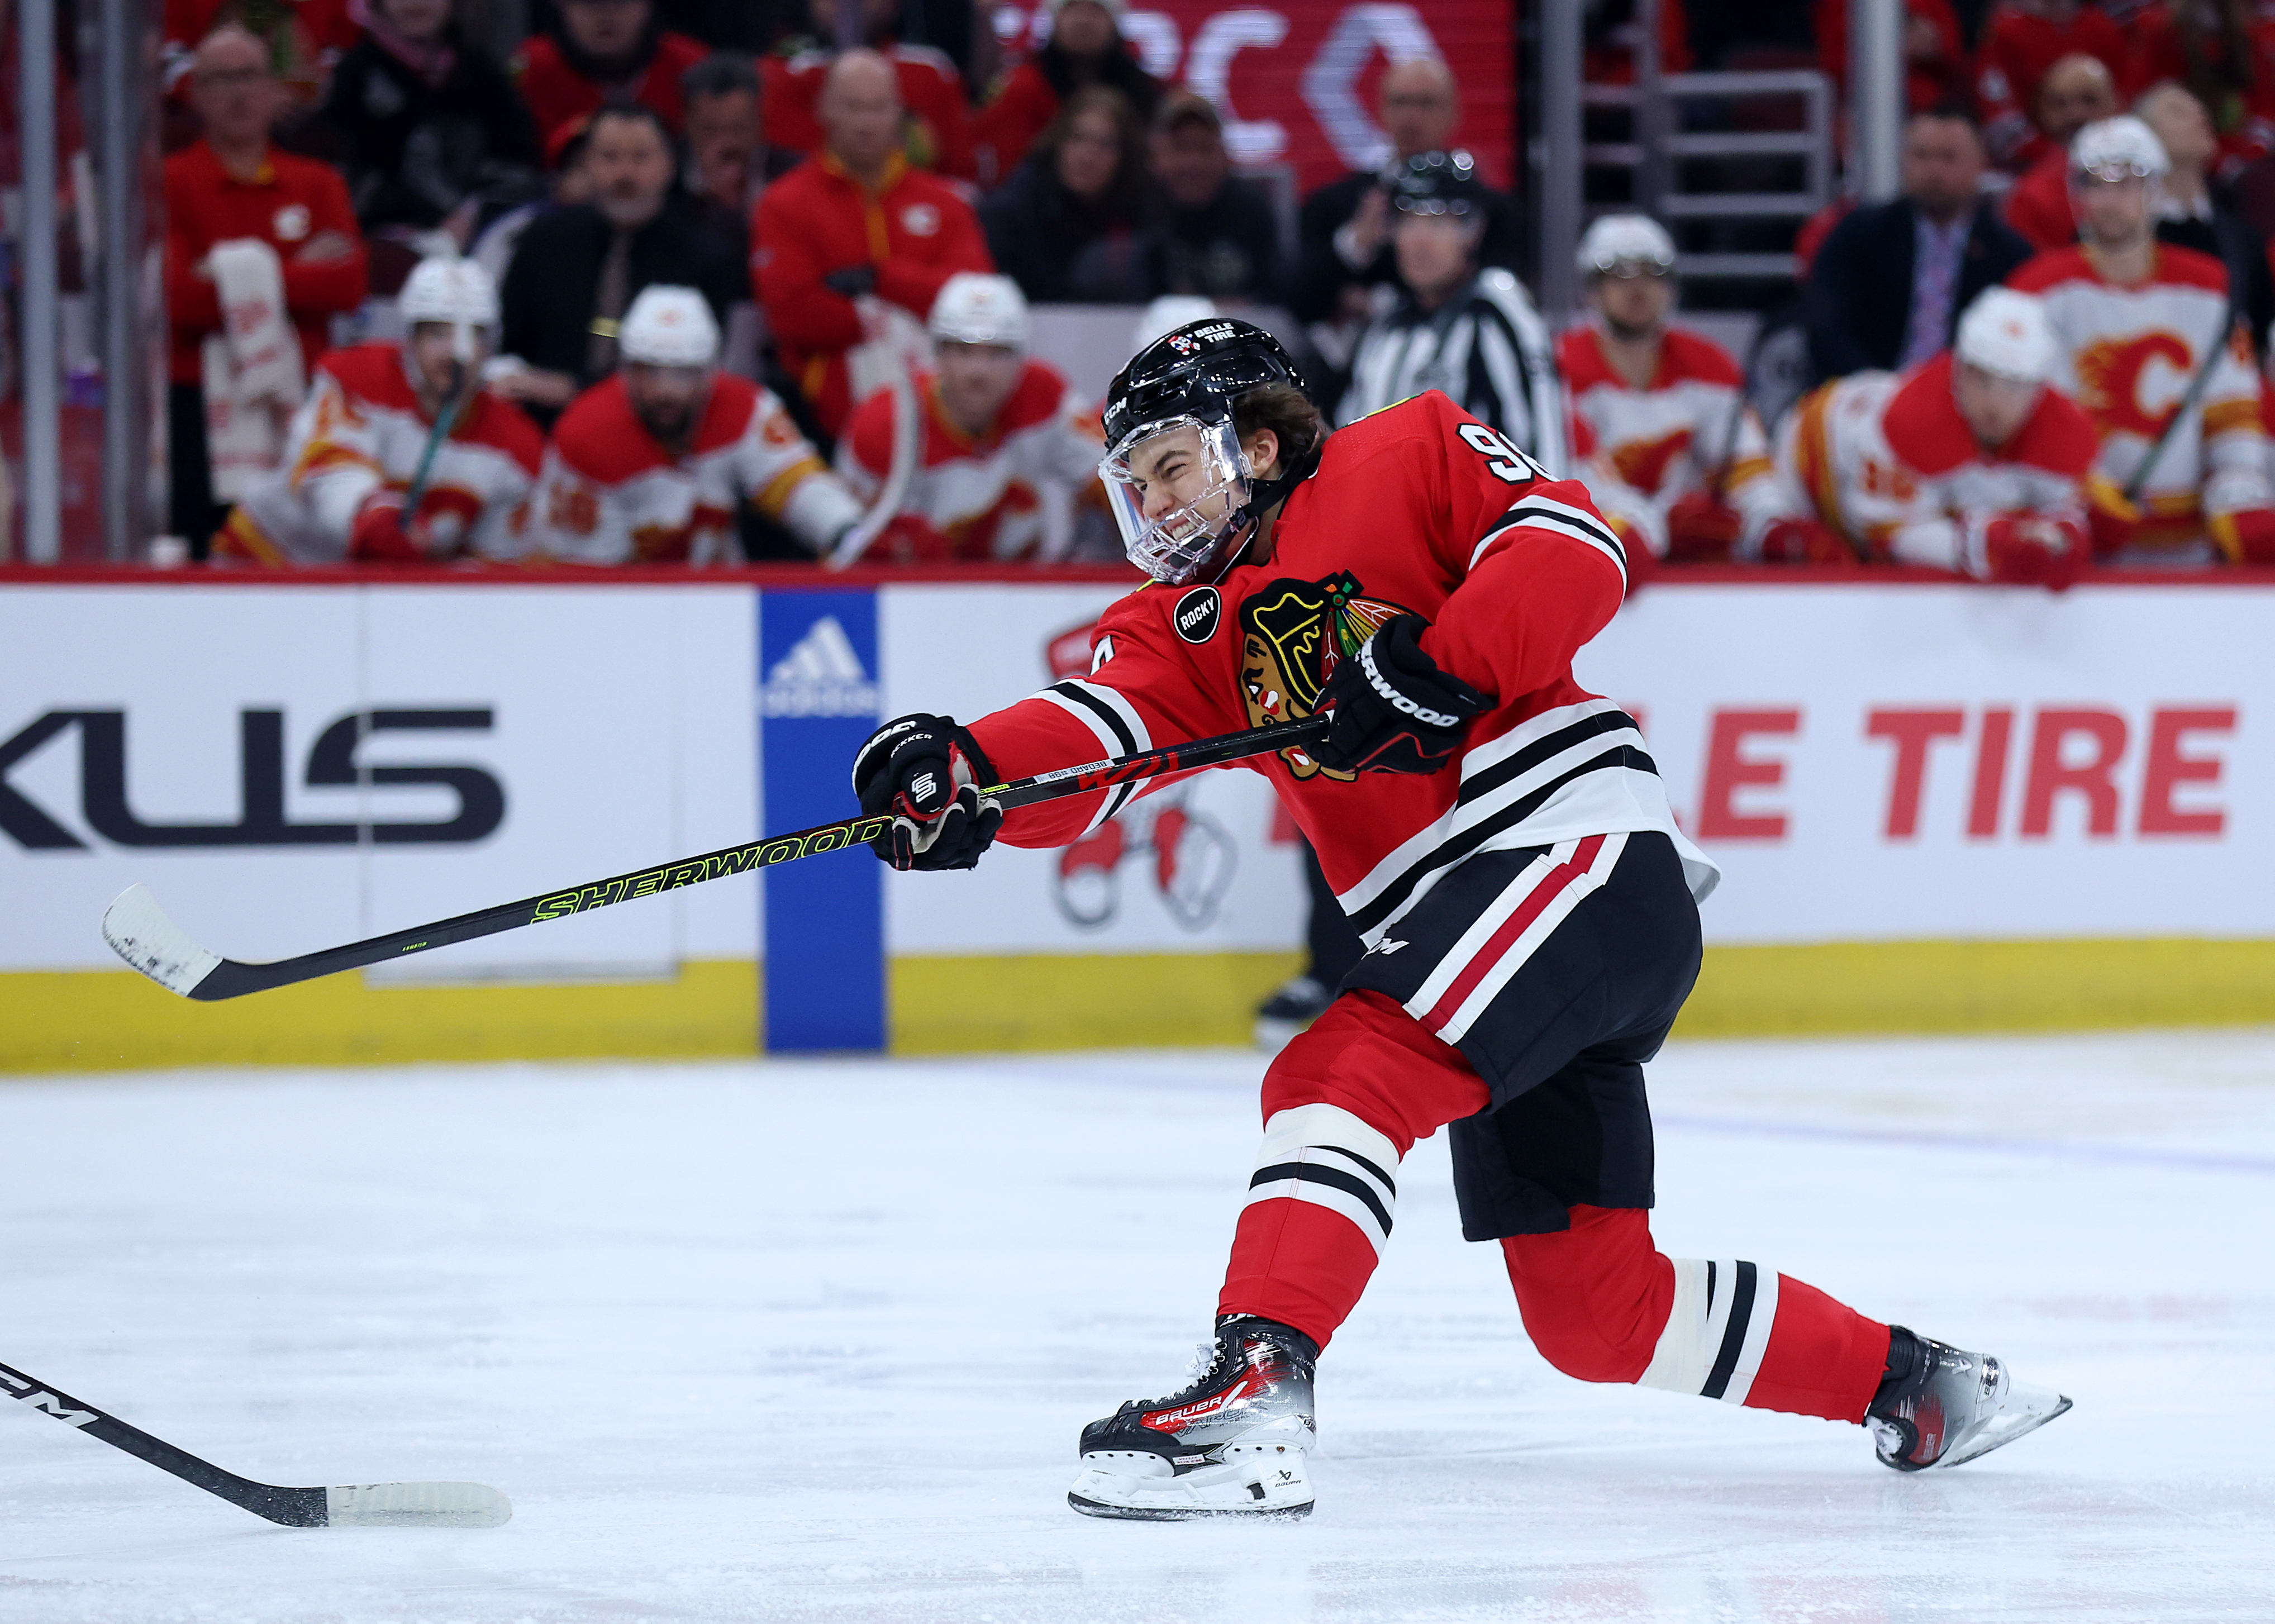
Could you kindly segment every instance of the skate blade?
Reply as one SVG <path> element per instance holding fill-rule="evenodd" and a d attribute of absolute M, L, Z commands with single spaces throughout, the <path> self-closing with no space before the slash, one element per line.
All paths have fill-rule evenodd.
<path fill-rule="evenodd" d="M 1983 1427 L 1946 1453 L 1930 1469 L 1943 1469 L 1964 1464 L 2034 1431 L 2069 1411 L 2075 1406 L 2068 1397 L 2049 1390 L 2017 1386 L 2011 1387 L 2007 1403 Z"/>
<path fill-rule="evenodd" d="M 1275 1445 L 1236 1451 L 1228 1462 L 1176 1477 L 1087 1465 L 1068 1494 L 1069 1507 L 1085 1515 L 1120 1520 L 1181 1521 L 1229 1517 L 1251 1520 L 1291 1520 L 1310 1515 L 1315 1500 L 1301 1449 Z M 1122 1457 L 1107 1454 L 1085 1458 L 1120 1462 Z"/>

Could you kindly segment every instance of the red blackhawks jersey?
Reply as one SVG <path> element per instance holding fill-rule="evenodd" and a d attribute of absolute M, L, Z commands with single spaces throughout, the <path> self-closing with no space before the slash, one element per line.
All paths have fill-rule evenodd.
<path fill-rule="evenodd" d="M 2087 488 L 2097 448 L 2093 424 L 2077 406 L 2054 389 L 2044 389 L 2032 414 L 2007 443 L 1992 452 L 1982 448 L 1958 408 L 1953 390 L 1953 356 L 1947 350 L 1901 375 L 1875 370 L 1848 375 L 1812 391 L 1780 427 L 1780 467 L 1790 511 L 1810 511 L 1878 558 L 1988 576 L 1985 539 L 1990 522 L 2002 517 L 2034 517 L 2063 525 L 2074 548 L 2088 547 Z"/>
<path fill-rule="evenodd" d="M 320 363 L 310 394 L 295 414 L 281 465 L 249 488 L 215 544 L 220 553 L 274 564 L 338 563 L 345 558 L 357 513 L 367 499 L 384 487 L 406 495 L 431 434 L 432 419 L 422 413 L 399 345 L 371 344 L 329 352 Z M 419 509 L 438 554 L 510 557 L 522 550 L 526 502 L 539 471 L 544 437 L 516 404 L 487 391 L 478 391 L 435 456 Z"/>
<path fill-rule="evenodd" d="M 918 515 L 949 544 L 949 557 L 960 560 L 1017 560 L 1047 551 L 1046 493 L 1083 489 L 1096 481 L 1103 440 L 1097 412 L 1078 401 L 1062 375 L 1043 362 L 1030 360 L 989 434 L 979 439 L 966 434 L 944 412 L 933 375 L 919 373 L 916 383 L 924 419 L 921 458 L 901 503 L 901 511 Z M 837 467 L 842 479 L 865 503 L 874 501 L 886 483 L 893 463 L 894 412 L 890 391 L 879 391 L 858 408 L 839 446 Z"/>
<path fill-rule="evenodd" d="M 828 470 L 774 394 L 745 380 L 722 372 L 716 377 L 699 425 L 686 450 L 676 455 L 661 443 L 634 413 L 621 376 L 613 376 L 578 397 L 557 424 L 533 510 L 532 539 L 538 550 L 563 562 L 604 565 L 661 563 L 723 564 L 740 561 L 736 516 L 745 501 L 819 551 L 862 516 L 859 503 Z"/>
<path fill-rule="evenodd" d="M 1573 444 L 1588 468 L 1586 480 L 1601 510 L 1644 536 L 1655 553 L 1667 552 L 1667 511 L 1679 498 L 1698 492 L 1735 509 L 1744 521 L 1743 536 L 1755 539 L 1779 514 L 1769 443 L 1757 413 L 1742 403 L 1743 375 L 1735 360 L 1720 346 L 1697 334 L 1673 329 L 1663 334 L 1658 370 L 1644 389 L 1633 388 L 1613 366 L 1593 326 L 1568 330 L 1559 343 L 1558 363 L 1570 397 L 1574 419 Z"/>
<path fill-rule="evenodd" d="M 1432 622 L 1421 643 L 1439 665 L 1498 700 L 1469 730 L 1464 752 L 1436 774 L 1346 774 L 1325 768 L 1296 748 L 1241 764 L 1270 778 L 1359 932 L 1372 944 L 1468 856 L 1483 851 L 1554 846 L 1595 835 L 1659 829 L 1675 841 L 1697 896 L 1712 888 L 1717 871 L 1676 829 L 1660 780 L 1632 718 L 1574 681 L 1572 655 L 1611 619 L 1626 591 L 1625 554 L 1576 481 L 1551 481 L 1505 440 L 1433 389 L 1334 433 L 1315 473 L 1294 489 L 1278 517 L 1268 562 L 1237 566 L 1213 585 L 1145 586 L 1115 604 L 1097 623 L 1089 672 L 978 721 L 971 729 L 1002 778 L 1308 716 L 1332 671 L 1390 618 L 1414 612 Z M 1122 809 L 1135 785 L 1010 810 L 1000 836 L 1018 846 L 1063 846 Z"/>
<path fill-rule="evenodd" d="M 2266 466 L 2268 447 L 2247 339 L 2232 328 L 2225 268 L 2217 259 L 2185 249 L 2158 244 L 2150 276 L 2136 285 L 2120 286 L 2102 276 L 2083 248 L 2073 246 L 2040 253 L 2008 277 L 2008 285 L 2042 298 L 2060 351 L 2053 382 L 2088 412 L 2100 438 L 2097 471 L 2113 490 L 2127 487 L 2182 406 L 2203 358 L 2218 352 L 2201 396 L 2158 452 L 2137 503 L 2144 521 L 2135 545 L 2150 552 L 2201 548 L 2205 517 L 2275 506 Z"/>

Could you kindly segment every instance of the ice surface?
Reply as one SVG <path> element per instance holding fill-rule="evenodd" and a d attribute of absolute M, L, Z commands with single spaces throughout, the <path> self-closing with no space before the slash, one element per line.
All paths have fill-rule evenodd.
<path fill-rule="evenodd" d="M 1397 1231 L 1374 1288 L 1322 1365 L 1318 1514 L 1291 1528 L 1097 1523 L 1064 1507 L 1080 1424 L 1175 1380 L 1205 1325 L 1257 1138 L 1252 1055 L 1154 1055 L 904 1062 L 215 1073 L 0 1084 L 0 1357 L 236 1470 L 287 1484 L 471 1477 L 510 1493 L 517 1515 L 498 1530 L 279 1530 L 18 1405 L 0 1406 L 0 1620 L 1131 1620 L 1952 1624 L 2274 1619 L 2275 1035 L 2247 1033 L 1957 1042 L 1684 1046 L 1659 1063 L 1661 1243 L 1676 1254 L 1751 1257 L 2071 1393 L 2074 1415 L 1961 1471 L 1901 1477 L 1876 1465 L 1861 1430 L 1560 1377 L 1526 1344 L 1493 1250 L 1459 1241 L 1440 1138 L 1409 1161 Z"/>

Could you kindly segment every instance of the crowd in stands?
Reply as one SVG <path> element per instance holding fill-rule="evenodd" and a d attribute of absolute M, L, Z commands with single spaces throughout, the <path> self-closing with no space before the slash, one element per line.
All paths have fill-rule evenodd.
<path fill-rule="evenodd" d="M 1261 179 L 1236 172 L 1218 107 L 1149 75 L 1121 31 L 1122 0 L 1053 0 L 1040 44 L 977 98 L 949 57 L 900 40 L 895 0 L 812 0 L 811 32 L 759 58 L 669 29 L 654 0 L 553 0 L 546 25 L 501 62 L 462 29 L 451 0 L 315 0 L 251 12 L 217 0 L 169 0 L 167 79 L 179 140 L 167 161 L 173 525 L 198 555 L 263 563 L 546 559 L 602 564 L 860 556 L 904 563 L 1113 556 L 1096 490 L 1096 408 L 1030 351 L 1031 305 L 1153 305 L 1153 330 L 1224 307 L 1258 313 L 1298 348 L 1321 406 L 1340 423 L 1437 388 L 1551 471 L 1582 476 L 1643 563 L 1913 563 L 2060 585 L 2090 562 L 2275 562 L 2275 495 L 2261 404 L 2275 288 L 2264 228 L 2275 215 L 2275 29 L 2226 0 L 2108 11 L 2077 0 L 2002 0 L 1973 45 L 1947 0 L 1911 0 L 1902 197 L 1812 221 L 1799 247 L 1814 393 L 1773 422 L 1757 414 L 1735 359 L 1675 320 L 1676 244 L 1643 215 L 1599 218 L 1579 249 L 1588 319 L 1555 339 L 1517 278 L 1521 215 L 1462 149 L 1456 78 L 1442 61 L 1406 61 L 1381 75 L 1375 110 L 1391 153 L 1284 208 Z M 336 322 L 391 298 L 403 339 L 331 348 Z M 1840 0 L 1820 0 L 1819 28 L 1842 38 Z"/>

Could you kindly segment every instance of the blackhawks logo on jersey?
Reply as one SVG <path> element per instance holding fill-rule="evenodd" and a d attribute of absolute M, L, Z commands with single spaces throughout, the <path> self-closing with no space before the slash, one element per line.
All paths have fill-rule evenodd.
<path fill-rule="evenodd" d="M 1365 596 L 1357 578 L 1346 570 L 1319 581 L 1278 578 L 1256 590 L 1243 603 L 1240 616 L 1243 636 L 1239 677 L 1251 726 L 1304 719 L 1312 714 L 1326 681 L 1341 660 L 1353 654 L 1387 621 L 1411 611 L 1394 603 Z M 1320 774 L 1348 782 L 1355 774 L 1324 768 L 1296 747 L 1279 752 L 1299 781 Z"/>

